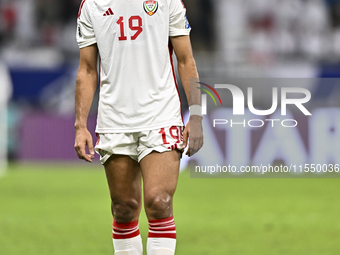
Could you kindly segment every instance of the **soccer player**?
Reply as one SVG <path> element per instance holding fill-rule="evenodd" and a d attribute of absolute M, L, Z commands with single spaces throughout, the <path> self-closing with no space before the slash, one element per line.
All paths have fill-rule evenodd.
<path fill-rule="evenodd" d="M 92 162 L 95 150 L 100 156 L 101 162 L 104 166 L 111 196 L 113 220 L 113 243 L 116 255 L 140 255 L 143 251 L 138 222 L 142 204 L 142 191 L 144 196 L 144 205 L 149 224 L 149 233 L 147 243 L 147 255 L 171 255 L 175 253 L 176 239 L 176 230 L 173 215 L 173 197 L 177 184 L 181 153 L 188 144 L 187 155 L 192 155 L 200 149 L 203 143 L 199 89 L 190 91 L 190 78 L 199 78 L 193 56 L 189 37 L 190 27 L 186 17 L 186 10 L 181 0 L 162 0 L 156 1 L 134 0 L 83 0 L 78 15 L 77 39 L 80 49 L 80 64 L 77 78 L 76 95 L 75 148 L 80 159 Z M 172 59 L 173 49 L 177 57 L 179 74 L 191 109 L 190 121 L 184 126 L 181 111 L 181 103 L 177 87 Z M 100 84 L 100 95 L 96 131 L 98 138 L 94 149 L 92 139 L 87 127 L 87 118 L 96 88 L 98 76 Z M 97 73 L 97 61 L 98 57 L 100 71 Z M 142 179 L 144 189 L 140 188 Z"/>

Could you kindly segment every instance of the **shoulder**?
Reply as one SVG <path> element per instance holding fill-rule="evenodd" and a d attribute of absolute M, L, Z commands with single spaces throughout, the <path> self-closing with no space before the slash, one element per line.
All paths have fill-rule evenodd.
<path fill-rule="evenodd" d="M 78 18 L 79 18 L 83 15 L 89 16 L 91 14 L 91 10 L 92 10 L 95 3 L 95 1 L 93 0 L 82 0 L 80 4 L 79 10 L 78 13 Z"/>
<path fill-rule="evenodd" d="M 86 9 L 90 6 L 93 6 L 94 4 L 94 0 L 82 0 L 80 4 L 78 16 L 80 15 L 82 10 L 85 9 Z"/>
<path fill-rule="evenodd" d="M 80 5 L 83 6 L 83 5 L 94 4 L 95 2 L 95 0 L 82 0 Z"/>

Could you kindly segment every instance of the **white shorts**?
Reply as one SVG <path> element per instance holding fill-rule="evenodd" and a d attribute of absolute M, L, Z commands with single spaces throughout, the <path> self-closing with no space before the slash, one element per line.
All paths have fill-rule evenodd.
<path fill-rule="evenodd" d="M 146 156 L 153 151 L 156 151 L 162 153 L 168 151 L 176 150 L 183 151 L 183 138 L 182 127 L 174 126 L 170 127 L 148 131 L 144 131 L 131 133 L 115 133 L 97 134 L 97 142 L 94 150 L 99 154 L 101 163 L 104 164 L 112 154 L 127 155 L 139 162 Z"/>

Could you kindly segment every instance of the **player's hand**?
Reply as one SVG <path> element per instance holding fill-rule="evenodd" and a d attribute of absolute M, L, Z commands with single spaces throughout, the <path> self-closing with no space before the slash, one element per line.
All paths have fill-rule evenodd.
<path fill-rule="evenodd" d="M 95 154 L 93 144 L 92 137 L 90 133 L 87 129 L 88 128 L 76 128 L 75 140 L 75 144 L 74 146 L 76 151 L 79 158 L 87 161 L 88 162 L 92 162 L 92 158 L 93 159 Z M 86 145 L 88 148 L 89 154 L 86 153 Z"/>
<path fill-rule="evenodd" d="M 190 119 L 185 128 L 183 134 L 183 139 L 184 139 L 183 143 L 183 148 L 186 148 L 189 143 L 189 147 L 186 153 L 189 157 L 195 154 L 203 145 L 203 138 L 202 121 L 202 117 L 193 115 L 195 116 L 190 116 Z"/>

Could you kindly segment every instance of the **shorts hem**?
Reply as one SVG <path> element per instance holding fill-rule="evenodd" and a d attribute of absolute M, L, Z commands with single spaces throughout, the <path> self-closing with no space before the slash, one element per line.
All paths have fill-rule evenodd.
<path fill-rule="evenodd" d="M 108 152 L 106 151 L 107 154 L 103 156 L 102 157 L 98 151 L 97 150 L 100 148 L 96 148 L 95 152 L 100 155 L 100 161 L 103 166 L 109 158 L 113 155 L 121 155 L 128 156 L 132 159 L 138 162 L 138 158 L 137 155 L 131 155 L 131 153 L 122 151 Z"/>
<path fill-rule="evenodd" d="M 181 159 L 182 157 L 183 149 L 168 149 L 161 146 L 157 146 L 157 147 L 150 148 L 143 150 L 143 151 L 138 157 L 138 162 L 139 164 L 141 160 L 145 157 L 150 154 L 154 151 L 161 153 L 173 151 L 177 151 L 181 153 Z"/>

